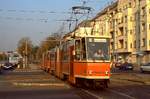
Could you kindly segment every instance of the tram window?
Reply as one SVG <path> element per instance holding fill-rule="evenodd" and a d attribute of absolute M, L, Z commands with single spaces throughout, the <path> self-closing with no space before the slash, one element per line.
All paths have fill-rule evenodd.
<path fill-rule="evenodd" d="M 63 61 L 65 61 L 69 60 L 69 54 L 67 49 L 68 47 L 67 43 L 64 43 L 62 49 L 62 53 L 63 51 L 62 56 Z"/>
<path fill-rule="evenodd" d="M 51 54 L 51 60 L 54 60 L 55 59 L 55 55 L 53 54 Z"/>
<path fill-rule="evenodd" d="M 86 51 L 85 42 L 85 38 L 82 38 L 82 59 L 86 59 Z"/>
<path fill-rule="evenodd" d="M 76 40 L 75 43 L 75 55 L 76 53 L 75 58 L 78 60 L 80 60 L 81 53 L 80 40 Z"/>
<path fill-rule="evenodd" d="M 87 44 L 88 48 L 87 46 L 88 59 L 92 60 L 90 59 L 99 60 L 109 60 L 110 56 L 109 58 L 109 44 L 108 46 L 109 42 L 108 44 L 109 41 L 104 39 L 99 39 L 89 38 Z M 100 56 L 97 55 L 98 53 L 99 55 Z M 101 53 L 101 57 L 100 55 Z"/>
<path fill-rule="evenodd" d="M 47 59 L 50 60 L 50 54 L 48 52 L 47 57 Z"/>

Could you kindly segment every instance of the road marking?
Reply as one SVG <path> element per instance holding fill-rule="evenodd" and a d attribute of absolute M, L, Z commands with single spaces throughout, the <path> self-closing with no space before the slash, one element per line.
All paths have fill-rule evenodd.
<path fill-rule="evenodd" d="M 106 91 L 109 91 L 116 94 L 126 97 L 130 99 L 136 99 L 136 98 L 123 93 L 109 89 Z M 103 99 L 103 97 L 101 97 L 93 93 L 88 91 L 89 90 L 81 89 L 82 90 L 87 93 L 97 98 L 98 99 Z"/>
<path fill-rule="evenodd" d="M 60 87 L 65 86 L 65 84 L 55 83 L 13 83 L 13 85 L 18 86 L 59 86 Z"/>
<path fill-rule="evenodd" d="M 127 97 L 127 98 L 132 99 L 136 99 L 136 98 L 123 93 L 109 89 L 106 91 L 109 91 L 116 94 Z"/>
<path fill-rule="evenodd" d="M 103 99 L 103 97 L 97 96 L 99 95 L 93 94 L 94 93 L 87 91 L 89 90 L 81 89 L 82 90 L 87 93 L 98 99 Z"/>

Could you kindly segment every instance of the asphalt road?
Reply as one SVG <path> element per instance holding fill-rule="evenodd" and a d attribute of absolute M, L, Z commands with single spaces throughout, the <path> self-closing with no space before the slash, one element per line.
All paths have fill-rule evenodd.
<path fill-rule="evenodd" d="M 77 88 L 75 88 L 71 86 L 66 82 L 62 81 L 55 77 L 39 69 L 30 69 L 32 70 L 26 69 L 27 70 L 16 69 L 18 70 L 10 71 L 3 71 L 3 72 L 0 76 L 0 99 L 96 99 L 96 98 L 89 94 Z"/>
<path fill-rule="evenodd" d="M 59 80 L 59 79 L 44 72 L 38 68 L 37 69 L 35 65 L 29 70 L 30 69 L 25 70 L 19 69 L 12 71 L 3 71 L 3 74 L 0 75 L 0 99 L 149 99 L 150 97 L 150 84 L 148 83 L 143 83 L 144 81 L 149 83 L 150 79 L 150 75 L 149 73 L 143 74 L 136 72 L 115 72 L 113 73 L 111 78 L 111 82 L 108 89 L 98 89 L 80 88 L 76 88 L 63 81 Z"/>

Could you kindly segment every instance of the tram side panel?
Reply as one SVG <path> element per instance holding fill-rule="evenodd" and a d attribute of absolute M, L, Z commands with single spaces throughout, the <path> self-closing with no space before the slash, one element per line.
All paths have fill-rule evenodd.
<path fill-rule="evenodd" d="M 50 59 L 47 59 L 46 66 L 46 71 L 49 72 L 50 70 Z"/>
<path fill-rule="evenodd" d="M 75 84 L 76 83 L 74 75 L 74 55 L 73 54 L 74 50 L 74 46 L 72 44 L 69 48 L 69 63 L 70 61 L 69 70 L 69 81 L 73 84 Z"/>
<path fill-rule="evenodd" d="M 42 67 L 42 69 L 46 71 L 47 67 L 46 68 L 47 64 L 47 60 L 46 55 L 45 53 L 43 56 Z"/>
<path fill-rule="evenodd" d="M 60 61 L 61 57 L 60 50 L 58 47 L 56 50 L 56 62 L 55 75 L 58 77 L 60 77 L 61 73 L 60 75 L 61 71 L 60 69 L 62 68 L 60 67 L 61 65 L 61 59 Z"/>
<path fill-rule="evenodd" d="M 55 70 L 56 62 L 55 52 L 53 51 L 51 51 L 50 56 L 50 72 L 51 74 L 55 74 Z"/>
<path fill-rule="evenodd" d="M 41 69 L 44 70 L 44 65 L 45 67 L 44 63 L 45 65 L 45 58 L 43 53 L 42 58 L 41 65 Z"/>
<path fill-rule="evenodd" d="M 62 74 L 64 79 L 68 79 L 69 73 L 69 66 L 70 64 L 68 60 L 68 55 L 64 56 L 63 55 L 63 59 L 65 56 L 66 58 L 62 60 Z"/>
<path fill-rule="evenodd" d="M 74 64 L 71 64 L 71 54 L 69 53 L 72 53 L 71 49 L 70 49 L 73 43 L 71 42 L 66 42 L 63 47 L 62 56 L 62 72 L 64 79 L 66 79 L 70 81 L 70 75 L 72 71 L 70 70 L 72 65 Z"/>
<path fill-rule="evenodd" d="M 59 49 L 59 57 L 60 55 L 59 59 L 60 57 L 60 62 L 58 66 L 61 66 L 59 67 L 60 69 L 59 74 L 59 78 L 62 79 L 63 79 L 63 69 L 61 68 L 63 68 L 62 64 L 63 64 L 62 60 L 63 58 L 63 54 L 62 49 Z"/>
<path fill-rule="evenodd" d="M 47 67 L 46 71 L 49 72 L 50 72 L 51 64 L 50 56 L 50 52 L 48 52 L 46 56 L 47 63 L 46 64 L 46 69 Z"/>

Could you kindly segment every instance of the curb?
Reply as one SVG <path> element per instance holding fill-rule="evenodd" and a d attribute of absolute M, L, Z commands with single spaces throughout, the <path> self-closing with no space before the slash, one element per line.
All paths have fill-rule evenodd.
<path fill-rule="evenodd" d="M 132 79 L 123 79 L 117 78 L 119 79 L 114 79 L 115 80 L 121 80 L 134 82 L 141 83 L 146 85 L 150 85 L 150 82 L 148 81 L 143 81 Z M 112 79 L 112 80 L 113 80 L 113 79 Z"/>
<path fill-rule="evenodd" d="M 118 78 L 121 80 L 124 80 L 134 82 L 141 83 L 146 85 L 150 85 L 150 82 L 137 80 L 133 79 L 122 79 Z"/>

